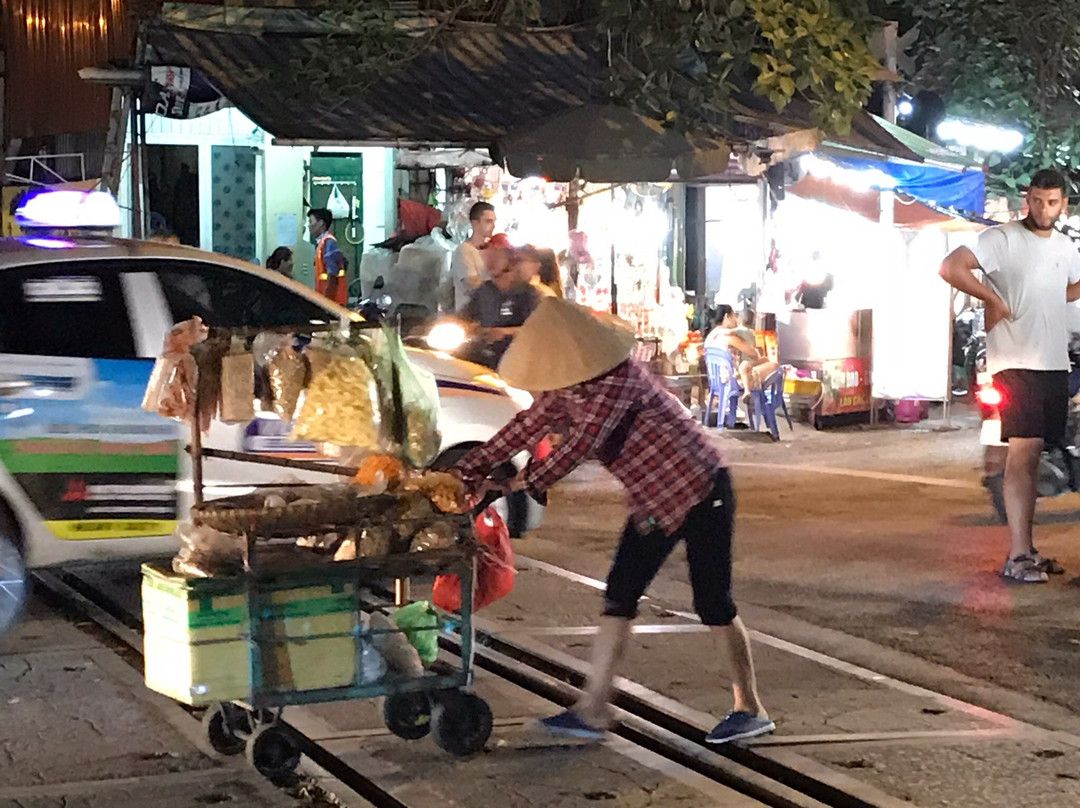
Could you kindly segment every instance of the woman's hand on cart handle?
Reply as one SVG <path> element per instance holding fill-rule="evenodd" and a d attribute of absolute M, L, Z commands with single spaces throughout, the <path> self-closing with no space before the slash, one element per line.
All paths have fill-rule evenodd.
<path fill-rule="evenodd" d="M 484 493 L 491 492 L 506 494 L 523 491 L 527 489 L 526 478 L 526 469 L 522 469 L 514 478 L 507 480 L 501 480 L 487 479 L 484 483 Z"/>

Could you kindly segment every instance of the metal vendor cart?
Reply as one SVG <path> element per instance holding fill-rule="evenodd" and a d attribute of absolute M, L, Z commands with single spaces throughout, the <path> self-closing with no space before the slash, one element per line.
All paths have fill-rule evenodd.
<path fill-rule="evenodd" d="M 250 764 L 273 779 L 291 773 L 300 761 L 301 741 L 281 719 L 285 706 L 381 697 L 386 727 L 400 737 L 414 741 L 430 734 L 439 746 L 456 757 L 480 752 L 492 732 L 492 713 L 486 702 L 468 691 L 473 679 L 473 600 L 477 552 L 471 515 L 433 514 L 442 527 L 452 526 L 456 541 L 449 547 L 366 556 L 341 562 L 296 545 L 295 538 L 332 535 L 361 537 L 368 531 L 398 531 L 399 538 L 432 523 L 432 516 L 411 517 L 405 498 L 392 494 L 365 496 L 350 485 L 290 485 L 256 486 L 257 493 L 204 501 L 202 463 L 207 457 L 351 476 L 356 468 L 204 448 L 197 405 L 190 446 L 195 494 L 192 522 L 243 540 L 243 569 L 232 574 L 197 579 L 146 563 L 143 568 L 143 600 L 147 686 L 184 703 L 208 708 L 203 721 L 208 742 L 224 755 L 246 754 Z M 451 620 L 461 639 L 460 665 L 440 660 L 426 667 L 393 668 L 390 650 L 416 640 L 417 633 L 447 630 L 443 616 L 432 613 L 430 625 L 399 628 L 384 616 L 395 608 L 407 605 L 410 578 L 457 574 L 462 584 L 460 613 Z M 292 500 L 287 507 L 266 507 L 266 497 L 275 493 Z"/>

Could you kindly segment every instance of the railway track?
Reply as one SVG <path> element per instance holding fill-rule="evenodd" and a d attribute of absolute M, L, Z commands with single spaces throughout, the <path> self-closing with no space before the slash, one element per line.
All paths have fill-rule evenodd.
<path fill-rule="evenodd" d="M 613 734 L 666 760 L 771 808 L 892 808 L 900 802 L 853 793 L 821 777 L 814 777 L 745 746 L 707 746 L 704 741 L 705 730 L 681 706 L 624 680 L 617 687 L 614 703 L 617 713 Z M 525 643 L 504 638 L 478 627 L 474 659 L 476 667 L 560 706 L 571 706 L 578 698 L 585 679 L 582 666 L 550 649 L 540 650 Z M 80 576 L 76 570 L 56 569 L 32 573 L 33 585 L 66 612 L 81 615 L 125 647 L 125 657 L 135 668 L 141 665 L 142 645 L 141 616 L 118 598 Z M 316 767 L 311 773 L 324 779 L 327 775 L 375 808 L 410 808 L 372 779 L 287 722 L 286 726 L 304 754 Z M 439 638 L 444 654 L 460 655 L 460 640 L 456 635 L 446 634 Z M 198 710 L 188 710 L 195 721 Z"/>

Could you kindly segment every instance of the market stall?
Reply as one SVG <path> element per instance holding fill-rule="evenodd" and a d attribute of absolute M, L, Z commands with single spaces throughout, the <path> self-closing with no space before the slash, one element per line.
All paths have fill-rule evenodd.
<path fill-rule="evenodd" d="M 144 408 L 190 424 L 195 501 L 190 520 L 177 530 L 180 549 L 170 568 L 148 564 L 142 568 L 147 686 L 186 704 L 209 707 L 204 724 L 209 742 L 222 754 L 242 754 L 266 776 L 280 776 L 298 764 L 300 748 L 280 719 L 285 706 L 384 696 L 387 728 L 404 738 L 417 739 L 431 733 L 440 747 L 457 756 L 480 750 L 491 732 L 491 709 L 471 692 L 474 592 L 483 602 L 505 594 L 514 581 L 507 533 L 492 511 L 475 518 L 457 477 L 427 469 L 439 448 L 435 380 L 409 363 L 396 331 L 363 324 L 322 332 L 311 325 L 258 334 L 246 329 L 208 329 L 196 317 L 173 328 L 148 386 Z M 201 445 L 210 420 L 243 421 L 258 407 L 270 409 L 292 426 L 292 439 L 320 442 L 337 463 L 316 463 L 229 451 Z M 280 466 L 291 475 L 236 497 L 204 500 L 201 464 L 207 458 Z M 436 666 L 439 632 L 452 626 L 461 634 L 462 658 L 458 667 Z M 435 579 L 432 601 L 409 601 L 409 580 L 416 575 Z M 341 483 L 305 484 L 296 473 L 339 474 Z"/>

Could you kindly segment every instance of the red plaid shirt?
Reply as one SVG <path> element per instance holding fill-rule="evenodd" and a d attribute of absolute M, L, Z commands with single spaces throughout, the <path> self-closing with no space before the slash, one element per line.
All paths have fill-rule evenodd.
<path fill-rule="evenodd" d="M 457 467 L 467 485 L 478 485 L 497 467 L 524 451 L 531 451 L 543 437 L 554 432 L 563 438 L 548 458 L 530 463 L 525 473 L 528 492 L 540 496 L 587 459 L 599 459 L 627 490 L 631 517 L 639 526 L 655 526 L 670 535 L 681 526 L 689 511 L 703 500 L 711 490 L 717 470 L 727 465 L 706 432 L 643 364 L 631 359 L 603 376 L 572 387 L 540 394 L 531 408 L 520 413 L 484 445 L 470 452 Z"/>

